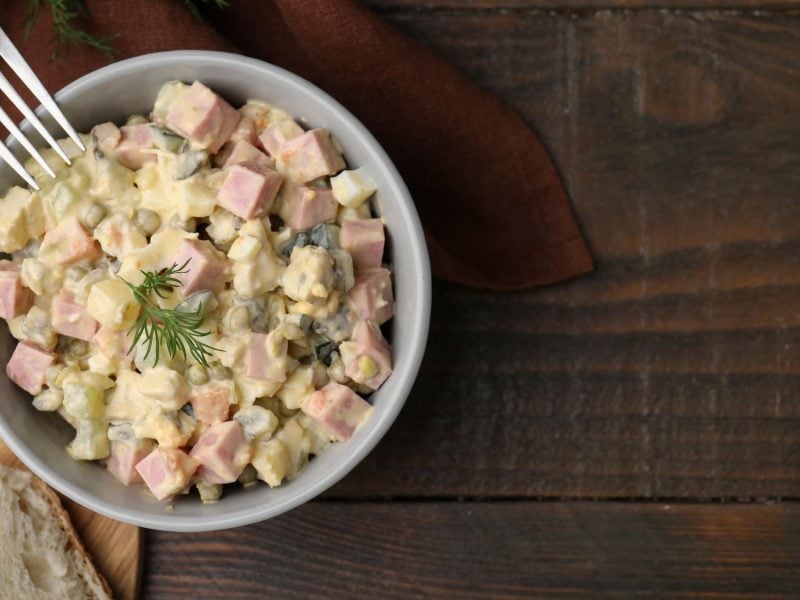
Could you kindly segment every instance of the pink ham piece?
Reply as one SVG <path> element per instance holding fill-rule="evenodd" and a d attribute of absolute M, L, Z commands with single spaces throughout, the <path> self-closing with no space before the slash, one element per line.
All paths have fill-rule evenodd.
<path fill-rule="evenodd" d="M 101 252 L 97 244 L 82 225 L 75 218 L 63 222 L 45 234 L 40 251 L 42 255 L 52 254 L 53 260 L 62 265 L 68 265 L 86 259 L 93 259 L 101 257 Z"/>
<path fill-rule="evenodd" d="M 153 495 L 159 500 L 164 500 L 182 491 L 189 483 L 199 464 L 194 458 L 179 449 L 173 448 L 159 448 L 155 449 L 137 464 L 135 468 Z"/>
<path fill-rule="evenodd" d="M 241 116 L 235 109 L 202 83 L 195 81 L 186 91 L 177 98 L 170 108 L 166 118 L 167 124 L 180 133 L 198 144 L 211 153 L 216 153 L 230 136 L 238 124 Z"/>
<path fill-rule="evenodd" d="M 136 467 L 139 463 L 149 455 L 152 450 L 152 445 L 139 441 L 131 443 L 116 441 L 112 441 L 111 446 L 110 455 L 106 463 L 107 470 L 117 479 L 125 485 L 139 484 L 144 482 Z"/>
<path fill-rule="evenodd" d="M 180 266 L 189 261 L 187 266 L 188 272 L 174 276 L 182 282 L 181 292 L 186 296 L 201 290 L 214 290 L 223 284 L 228 274 L 228 262 L 225 256 L 206 240 L 184 239 L 179 245 L 177 254 L 170 264 L 175 263 Z"/>
<path fill-rule="evenodd" d="M 319 189 L 303 186 L 292 185 L 285 193 L 279 215 L 291 227 L 296 230 L 305 230 L 313 227 L 318 224 L 335 219 L 337 214 L 338 204 L 331 190 Z"/>
<path fill-rule="evenodd" d="M 269 167 L 271 167 L 274 163 L 269 157 L 259 150 L 248 141 L 244 140 L 239 140 L 233 143 L 229 154 L 222 166 L 225 168 L 236 164 L 251 163 L 255 163 Z"/>
<path fill-rule="evenodd" d="M 156 163 L 156 155 L 152 153 L 142 152 L 142 150 L 152 149 L 156 146 L 152 136 L 150 125 L 146 124 L 128 125 L 120 128 L 121 138 L 115 149 L 115 155 L 119 163 L 128 168 L 134 170 L 141 169 L 145 164 Z"/>
<path fill-rule="evenodd" d="M 313 129 L 280 145 L 277 155 L 277 159 L 283 167 L 288 177 L 293 181 L 303 183 L 328 175 L 333 175 L 345 167 L 345 163 L 341 154 L 334 145 L 331 139 L 330 132 L 326 129 Z"/>
<path fill-rule="evenodd" d="M 31 308 L 35 296 L 31 290 L 23 286 L 19 270 L 19 266 L 10 261 L 2 260 L 0 263 L 0 317 L 7 319 L 12 319 L 27 312 Z"/>
<path fill-rule="evenodd" d="M 124 362 L 130 362 L 133 357 L 128 352 L 131 346 L 132 338 L 126 331 L 117 331 L 101 325 L 90 341 L 92 342 L 103 355 L 110 359 L 118 359 Z"/>
<path fill-rule="evenodd" d="M 227 420 L 229 416 L 229 412 L 231 403 L 231 388 L 220 385 L 198 391 L 190 395 L 190 402 L 195 416 L 197 420 L 210 425 L 216 424 Z"/>
<path fill-rule="evenodd" d="M 218 193 L 217 199 L 219 204 L 237 216 L 245 220 L 267 213 L 271 207 L 284 178 L 276 171 L 264 165 L 252 162 L 240 164 L 235 164 L 228 169 L 228 173 Z"/>
<path fill-rule="evenodd" d="M 360 321 L 354 329 L 351 340 L 344 342 L 340 345 L 340 352 L 345 363 L 345 374 L 356 382 L 367 386 L 374 390 L 378 389 L 392 372 L 392 363 L 390 346 L 381 333 L 378 327 L 371 321 Z"/>
<path fill-rule="evenodd" d="M 254 379 L 278 382 L 286 381 L 288 342 L 282 335 L 279 340 L 275 336 L 281 336 L 277 332 L 266 334 L 253 332 L 250 337 L 249 344 L 246 352 L 245 361 L 246 375 Z"/>
<path fill-rule="evenodd" d="M 258 138 L 258 142 L 270 156 L 277 157 L 281 145 L 304 134 L 304 131 L 294 120 L 288 119 L 271 125 L 266 128 Z"/>
<path fill-rule="evenodd" d="M 348 440 L 360 423 L 368 417 L 372 409 L 371 405 L 346 386 L 330 381 L 327 385 L 313 393 L 302 407 L 302 411 L 322 425 L 331 435 L 335 439 L 342 441 Z"/>
<path fill-rule="evenodd" d="M 198 476 L 210 484 L 220 484 L 231 483 L 237 480 L 246 465 L 250 462 L 252 455 L 252 449 L 244 434 L 241 425 L 236 421 L 228 421 L 210 426 L 201 436 L 190 452 L 192 458 L 199 462 Z"/>
<path fill-rule="evenodd" d="M 87 313 L 86 307 L 76 302 L 72 292 L 63 289 L 53 297 L 51 308 L 51 317 L 53 328 L 57 333 L 86 341 L 92 341 L 98 328 L 99 323 Z"/>
<path fill-rule="evenodd" d="M 383 220 L 377 219 L 346 219 L 341 223 L 340 242 L 341 246 L 351 254 L 356 270 L 366 270 L 380 267 L 384 249 L 385 240 Z"/>
<path fill-rule="evenodd" d="M 6 372 L 10 380 L 29 393 L 35 395 L 42 391 L 45 380 L 45 375 L 49 367 L 55 363 L 56 358 L 55 354 L 49 352 L 27 341 L 23 341 L 17 345 L 6 366 Z"/>
<path fill-rule="evenodd" d="M 355 283 L 348 293 L 348 300 L 351 307 L 362 319 L 375 321 L 379 326 L 388 320 L 394 315 L 394 305 L 390 271 L 384 268 L 378 268 L 359 272 L 355 277 Z"/>

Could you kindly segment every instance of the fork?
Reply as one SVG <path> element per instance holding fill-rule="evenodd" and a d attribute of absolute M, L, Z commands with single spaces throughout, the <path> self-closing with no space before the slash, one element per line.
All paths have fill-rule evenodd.
<path fill-rule="evenodd" d="M 0 56 L 9 66 L 80 149 L 83 153 L 87 148 L 51 96 L 4 31 L 0 27 Z M 19 95 L 5 76 L 0 72 L 0 90 L 16 107 L 67 165 L 71 165 L 71 160 L 38 118 Z M 36 161 L 49 176 L 55 178 L 56 174 L 44 158 L 36 149 L 4 110 L 0 107 L 0 122 L 10 134 Z M 0 157 L 13 168 L 15 172 L 37 191 L 41 188 L 36 181 L 4 143 L 0 140 Z"/>

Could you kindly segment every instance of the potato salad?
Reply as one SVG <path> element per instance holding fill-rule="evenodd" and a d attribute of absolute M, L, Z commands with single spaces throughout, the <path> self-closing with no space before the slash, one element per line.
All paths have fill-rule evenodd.
<path fill-rule="evenodd" d="M 196 487 L 203 502 L 218 501 L 224 484 L 278 486 L 301 471 L 310 458 L 335 441 L 347 441 L 373 409 L 365 397 L 382 385 L 392 371 L 391 349 L 380 330 L 394 312 L 391 273 L 384 264 L 384 224 L 370 212 L 370 198 L 377 189 L 368 171 L 348 168 L 336 141 L 326 129 L 304 127 L 283 110 L 253 99 L 237 110 L 201 82 L 173 82 L 161 87 L 150 115 L 132 115 L 125 124 L 101 123 L 84 136 L 85 154 L 67 139 L 61 143 L 73 162 L 67 167 L 49 149 L 42 152 L 58 174 L 52 180 L 32 161 L 26 166 L 41 185 L 41 191 L 12 187 L 0 204 L 0 313 L 18 342 L 5 370 L 11 380 L 33 396 L 33 404 L 39 411 L 57 411 L 76 431 L 66 450 L 75 460 L 98 461 L 123 485 L 144 484 L 158 500 L 169 500 Z"/>

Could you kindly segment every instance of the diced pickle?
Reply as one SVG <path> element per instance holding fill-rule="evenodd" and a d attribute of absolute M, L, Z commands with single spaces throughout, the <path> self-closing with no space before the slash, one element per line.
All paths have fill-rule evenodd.
<path fill-rule="evenodd" d="M 196 484 L 202 503 L 212 503 L 218 501 L 222 495 L 222 485 L 218 484 L 210 484 L 198 479 Z"/>
<path fill-rule="evenodd" d="M 241 408 L 234 416 L 234 419 L 240 423 L 246 436 L 251 439 L 262 436 L 267 437 L 273 433 L 278 425 L 278 420 L 275 414 L 269 410 L 260 406 L 254 405 Z"/>
<path fill-rule="evenodd" d="M 134 441 L 136 437 L 132 427 L 130 423 L 122 423 L 120 424 L 108 426 L 108 437 L 111 441 L 126 442 Z"/>
<path fill-rule="evenodd" d="M 151 136 L 158 148 L 167 152 L 178 153 L 182 152 L 186 148 L 188 144 L 186 139 L 174 132 L 168 129 L 154 125 L 150 125 Z"/>
<path fill-rule="evenodd" d="M 104 393 L 101 389 L 81 383 L 73 382 L 68 382 L 63 386 L 64 397 L 63 401 L 64 407 L 68 414 L 79 419 L 98 419 L 102 417 L 105 410 L 104 397 Z"/>
<path fill-rule="evenodd" d="M 255 468 L 252 464 L 248 464 L 244 469 L 238 479 L 238 481 L 246 487 L 248 487 L 252 485 L 256 482 L 258 474 Z"/>
<path fill-rule="evenodd" d="M 186 376 L 189 382 L 195 385 L 201 385 L 207 383 L 209 379 L 208 370 L 202 365 L 198 364 L 194 364 L 187 369 Z"/>

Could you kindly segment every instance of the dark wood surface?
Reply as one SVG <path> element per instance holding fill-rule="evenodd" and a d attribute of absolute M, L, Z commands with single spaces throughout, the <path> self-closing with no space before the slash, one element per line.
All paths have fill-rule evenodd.
<path fill-rule="evenodd" d="M 595 502 L 546 503 L 514 502 L 359 503 L 315 502 L 266 523 L 244 529 L 206 534 L 158 534 L 150 545 L 146 565 L 145 598 L 386 598 L 506 598 L 620 596 L 747 599 L 784 597 L 800 590 L 800 508 L 796 505 L 684 505 Z"/>
<path fill-rule="evenodd" d="M 596 273 L 565 285 L 510 294 L 487 293 L 436 282 L 431 338 L 419 381 L 395 426 L 367 460 L 322 499 L 256 527 L 208 535 L 149 534 L 144 598 L 319 598 L 585 597 L 590 595 L 707 598 L 798 597 L 800 590 L 800 358 L 800 6 L 783 2 L 616 0 L 438 0 L 370 0 L 369 4 L 400 29 L 433 47 L 482 85 L 511 103 L 545 140 L 563 174 L 579 220 L 598 260 Z"/>

